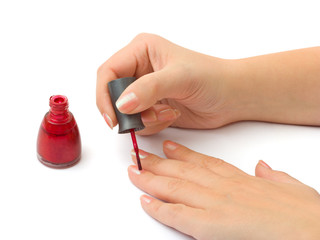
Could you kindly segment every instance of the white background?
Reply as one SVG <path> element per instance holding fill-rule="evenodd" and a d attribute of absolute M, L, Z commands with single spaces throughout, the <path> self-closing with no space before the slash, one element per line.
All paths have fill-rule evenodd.
<path fill-rule="evenodd" d="M 46 1 L 28 1 L 0 0 L 0 141 L 0 239 L 145 239 L 188 239 L 190 238 L 157 222 L 144 213 L 140 206 L 139 196 L 143 193 L 131 184 L 127 176 L 127 166 L 131 164 L 130 151 L 132 147 L 129 135 L 117 135 L 117 129 L 110 131 L 95 106 L 96 70 L 107 58 L 124 46 L 141 31 L 158 34 L 178 44 L 196 51 L 223 58 L 238 58 L 319 45 L 320 39 L 320 18 L 318 1 L 213 1 L 120 1 L 70 1 L 66 0 Z M 244 122 L 230 125 L 216 130 L 204 131 L 169 129 L 150 137 L 138 137 L 140 148 L 162 155 L 162 140 L 171 139 L 203 153 L 221 158 L 252 174 L 259 159 L 263 159 L 273 168 L 285 171 L 320 191 L 319 158 L 320 130 L 316 127 L 296 126 L 251 122 Z M 54 94 L 64 94 L 69 98 L 70 110 L 74 113 L 81 132 L 83 148 L 82 159 L 78 165 L 66 170 L 54 170 L 41 165 L 36 158 L 36 141 L 38 129 L 43 116 L 48 110 L 48 98 Z"/>

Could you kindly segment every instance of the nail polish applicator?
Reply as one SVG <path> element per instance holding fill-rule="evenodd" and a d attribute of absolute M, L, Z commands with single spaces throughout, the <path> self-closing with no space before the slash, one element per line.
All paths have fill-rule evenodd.
<path fill-rule="evenodd" d="M 119 124 L 119 128 L 118 133 L 121 134 L 128 133 L 130 132 L 133 144 L 134 149 L 136 154 L 137 163 L 139 170 L 142 170 L 141 161 L 140 161 L 138 145 L 136 140 L 135 131 L 141 130 L 145 128 L 141 119 L 141 113 L 131 114 L 127 114 L 121 113 L 118 109 L 115 104 L 118 99 L 124 90 L 132 83 L 137 79 L 134 77 L 124 77 L 126 78 L 121 78 L 108 82 L 108 88 L 113 107 Z"/>

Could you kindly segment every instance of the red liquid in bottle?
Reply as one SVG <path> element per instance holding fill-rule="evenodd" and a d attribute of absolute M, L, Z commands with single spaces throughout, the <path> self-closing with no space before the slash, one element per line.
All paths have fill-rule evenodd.
<path fill-rule="evenodd" d="M 68 98 L 62 95 L 56 95 L 50 97 L 49 103 L 50 107 L 50 111 L 46 113 L 41 124 L 39 131 L 37 143 L 38 160 L 45 165 L 52 168 L 65 168 L 73 166 L 80 160 L 81 152 L 81 141 L 78 127 L 73 115 L 68 109 Z"/>

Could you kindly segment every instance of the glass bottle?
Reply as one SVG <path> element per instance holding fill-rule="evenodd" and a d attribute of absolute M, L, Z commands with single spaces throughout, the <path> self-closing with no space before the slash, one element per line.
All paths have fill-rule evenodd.
<path fill-rule="evenodd" d="M 68 100 L 66 96 L 60 95 L 55 95 L 50 97 L 49 101 L 50 109 L 45 115 L 43 119 L 39 130 L 37 142 L 37 155 L 40 162 L 46 166 L 53 168 L 65 168 L 73 166 L 80 160 L 81 154 L 81 142 L 79 130 L 73 114 L 68 109 Z"/>

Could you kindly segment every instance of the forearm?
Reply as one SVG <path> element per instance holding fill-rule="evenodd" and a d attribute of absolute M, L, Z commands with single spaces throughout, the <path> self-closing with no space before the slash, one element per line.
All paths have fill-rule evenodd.
<path fill-rule="evenodd" d="M 292 124 L 320 125 L 320 47 L 304 49 L 278 53 L 237 60 L 232 60 L 234 68 L 232 80 L 233 92 L 235 92 L 235 99 L 241 107 L 239 110 L 239 117 L 243 120 L 252 120 L 276 122 Z"/>

